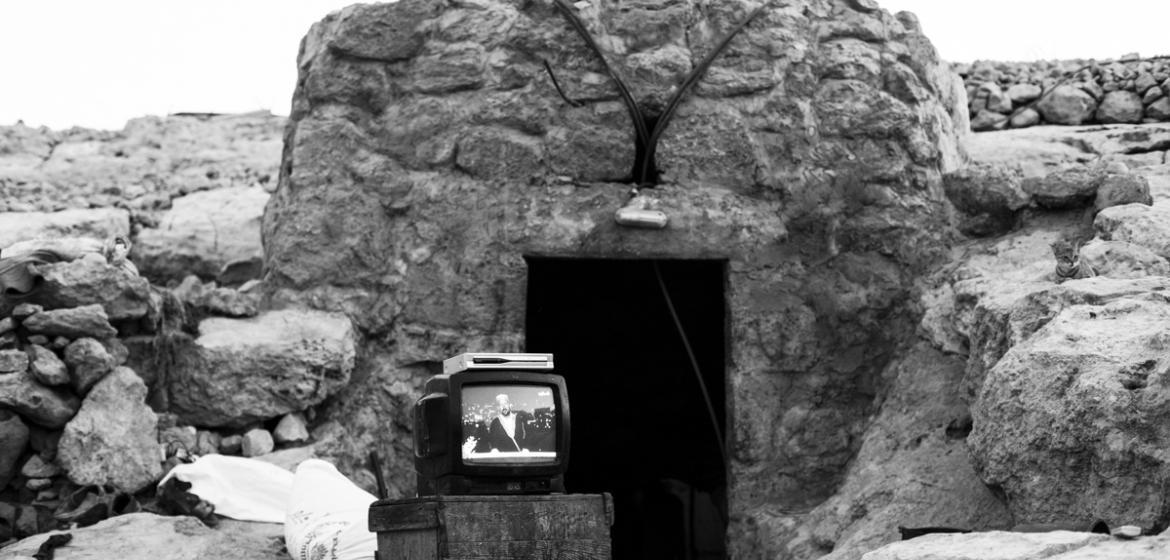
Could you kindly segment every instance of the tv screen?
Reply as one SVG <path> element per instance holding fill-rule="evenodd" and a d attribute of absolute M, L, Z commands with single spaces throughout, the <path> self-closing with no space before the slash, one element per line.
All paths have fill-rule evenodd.
<path fill-rule="evenodd" d="M 504 384 L 500 383 L 470 384 L 461 387 L 462 460 L 465 465 L 529 465 L 554 464 L 557 460 L 557 427 L 556 404 L 553 389 L 546 385 Z"/>

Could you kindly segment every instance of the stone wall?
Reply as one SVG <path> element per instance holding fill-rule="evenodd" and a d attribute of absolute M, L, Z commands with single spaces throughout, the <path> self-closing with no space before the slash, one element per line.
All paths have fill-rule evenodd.
<path fill-rule="evenodd" d="M 1041 124 L 1071 125 L 1154 122 L 1170 121 L 1170 56 L 1144 59 L 1132 55 L 1116 60 L 1097 61 L 1091 60 L 1012 62 L 979 61 L 971 64 L 955 64 L 951 66 L 963 78 L 968 96 L 968 106 L 972 130 L 979 131 L 1026 127 Z"/>
<path fill-rule="evenodd" d="M 68 252 L 72 247 L 102 246 L 97 239 L 129 229 L 128 221 L 86 219 L 86 214 L 110 215 L 100 210 L 63 212 L 53 215 L 68 230 L 88 236 L 35 240 L 20 237 L 23 232 L 6 229 L 21 213 L 0 213 L 0 359 L 0 543 L 77 523 L 84 525 L 134 509 L 105 509 L 92 486 L 101 486 L 127 504 L 140 502 L 162 512 L 153 487 L 171 467 L 198 454 L 217 453 L 250 456 L 282 464 L 311 455 L 305 414 L 348 382 L 355 355 L 353 328 L 344 315 L 297 310 L 258 310 L 258 290 L 221 288 L 190 276 L 173 291 L 154 286 L 128 266 L 116 266 L 98 251 Z M 19 248 L 30 241 L 56 257 L 46 260 Z"/>
<path fill-rule="evenodd" d="M 716 258 L 728 261 L 730 540 L 737 558 L 779 549 L 756 525 L 776 509 L 807 510 L 834 493 L 888 382 L 883 373 L 917 324 L 914 279 L 944 254 L 950 234 L 940 175 L 960 164 L 959 136 L 967 126 L 961 85 L 941 63 L 911 14 L 890 15 L 868 0 L 806 0 L 770 7 L 737 36 L 685 102 L 659 145 L 660 186 L 642 191 L 671 219 L 666 230 L 625 229 L 614 223 L 614 212 L 626 203 L 631 185 L 623 182 L 635 157 L 633 125 L 606 70 L 549 2 L 405 0 L 346 8 L 314 26 L 302 44 L 299 75 L 279 183 L 265 213 L 264 242 L 270 304 L 345 311 L 358 326 L 362 340 L 352 383 L 318 416 L 343 442 L 328 450 L 346 472 L 360 471 L 370 448 L 388 459 L 390 491 L 399 496 L 413 492 L 409 410 L 439 361 L 461 351 L 524 351 L 526 256 L 618 258 Z M 644 108 L 658 106 L 692 67 L 755 3 L 652 1 L 631 5 L 578 3 L 580 16 Z M 541 63 L 549 61 L 574 107 L 558 96 Z"/>

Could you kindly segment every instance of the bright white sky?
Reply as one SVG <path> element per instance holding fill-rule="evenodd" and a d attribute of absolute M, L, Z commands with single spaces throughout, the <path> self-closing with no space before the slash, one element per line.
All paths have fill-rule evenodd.
<path fill-rule="evenodd" d="M 295 60 L 299 42 L 311 24 L 332 11 L 358 1 L 351 0 L 0 0 L 0 125 L 12 124 L 22 118 L 27 125 L 66 128 L 74 125 L 118 130 L 132 117 L 180 112 L 243 112 L 263 109 L 287 116 L 296 77 Z M 910 10 L 918 15 L 926 33 L 944 58 L 951 61 L 1113 58 L 1134 51 L 1146 56 L 1170 54 L 1170 0 L 982 0 L 974 3 L 951 0 L 877 0 L 888 11 Z"/>

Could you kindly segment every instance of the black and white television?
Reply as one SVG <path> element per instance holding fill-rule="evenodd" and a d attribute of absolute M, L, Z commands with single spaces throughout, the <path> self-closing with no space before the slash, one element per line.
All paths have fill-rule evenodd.
<path fill-rule="evenodd" d="M 444 362 L 444 374 L 429 378 L 414 411 L 414 446 L 419 495 L 504 494 L 527 494 L 564 492 L 563 478 L 568 465 L 570 427 L 569 402 L 564 378 L 552 373 L 552 356 L 548 354 L 462 354 Z"/>

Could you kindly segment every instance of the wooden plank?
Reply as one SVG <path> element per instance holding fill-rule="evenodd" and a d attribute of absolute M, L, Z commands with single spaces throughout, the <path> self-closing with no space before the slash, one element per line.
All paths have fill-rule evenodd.
<path fill-rule="evenodd" d="M 590 540 L 564 541 L 482 541 L 455 543 L 449 543 L 448 555 L 443 558 L 451 560 L 594 560 L 611 558 L 611 546 L 608 539 L 604 541 Z"/>
<path fill-rule="evenodd" d="M 545 539 L 564 539 L 569 540 L 592 539 L 609 533 L 603 501 L 600 495 L 588 499 L 544 500 L 472 501 L 453 503 L 444 503 L 439 512 L 449 542 L 488 540 L 507 541 L 529 541 Z"/>
<path fill-rule="evenodd" d="M 421 529 L 433 529 L 439 526 L 437 515 L 439 503 L 432 500 L 405 500 L 401 503 L 390 503 L 376 502 L 370 506 L 368 517 L 368 528 L 371 532 L 392 531 L 403 531 Z"/>
<path fill-rule="evenodd" d="M 425 529 L 427 530 L 379 532 L 377 536 L 377 547 L 376 560 L 437 560 L 439 556 L 438 531 L 434 529 Z"/>

